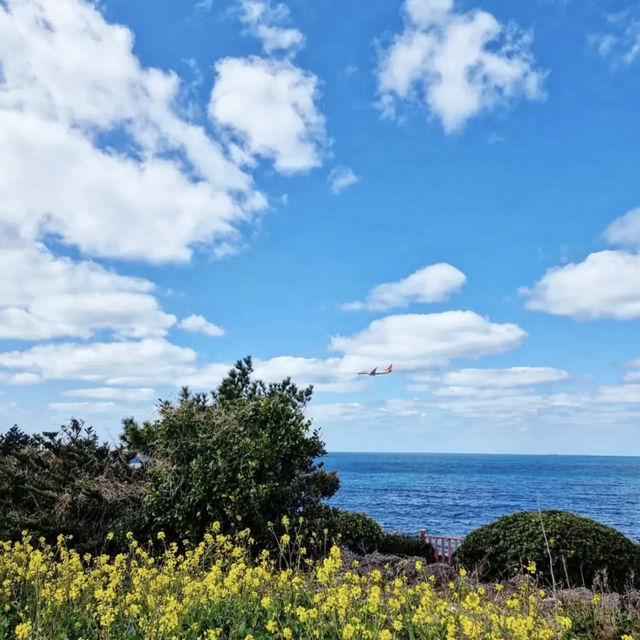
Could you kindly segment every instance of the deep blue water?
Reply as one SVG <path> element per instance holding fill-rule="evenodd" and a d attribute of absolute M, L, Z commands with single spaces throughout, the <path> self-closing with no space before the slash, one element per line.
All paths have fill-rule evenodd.
<path fill-rule="evenodd" d="M 324 458 L 326 469 L 337 469 L 342 486 L 331 501 L 332 505 L 354 511 L 361 511 L 374 518 L 386 529 L 415 534 L 422 528 L 433 534 L 462 536 L 502 515 L 525 509 L 536 510 L 539 503 L 541 509 L 564 509 L 615 527 L 634 540 L 640 539 L 640 457 L 443 454 L 332 453 Z"/>

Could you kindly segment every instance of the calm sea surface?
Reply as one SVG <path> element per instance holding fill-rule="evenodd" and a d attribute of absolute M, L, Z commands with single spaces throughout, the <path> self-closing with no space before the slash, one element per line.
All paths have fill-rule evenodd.
<path fill-rule="evenodd" d="M 385 528 L 415 534 L 423 527 L 430 533 L 462 536 L 502 515 L 525 509 L 535 510 L 539 502 L 541 509 L 564 509 L 615 527 L 633 539 L 640 539 L 640 457 L 550 456 L 450 454 L 332 453 L 324 458 L 326 469 L 337 469 L 342 487 L 330 502 L 335 506 L 354 511 L 361 511 L 374 518 Z"/>

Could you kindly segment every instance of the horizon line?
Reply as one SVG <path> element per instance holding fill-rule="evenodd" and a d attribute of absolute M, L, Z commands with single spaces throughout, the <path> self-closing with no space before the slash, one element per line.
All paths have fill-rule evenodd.
<path fill-rule="evenodd" d="M 465 455 L 488 456 L 526 456 L 549 457 L 599 457 L 622 458 L 640 458 L 640 454 L 611 454 L 589 453 L 516 453 L 494 452 L 449 452 L 427 451 L 391 451 L 355 450 L 345 450 L 339 451 L 329 451 L 324 455 L 339 454 L 369 454 L 384 455 L 388 454 L 393 455 Z"/>

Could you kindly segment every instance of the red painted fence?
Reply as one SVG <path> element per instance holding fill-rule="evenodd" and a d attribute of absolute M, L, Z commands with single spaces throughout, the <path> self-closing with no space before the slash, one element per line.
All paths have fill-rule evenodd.
<path fill-rule="evenodd" d="M 462 537 L 442 536 L 427 534 L 426 530 L 420 530 L 420 538 L 427 544 L 432 545 L 435 550 L 437 561 L 451 564 L 453 554 L 457 549 L 463 539 Z"/>

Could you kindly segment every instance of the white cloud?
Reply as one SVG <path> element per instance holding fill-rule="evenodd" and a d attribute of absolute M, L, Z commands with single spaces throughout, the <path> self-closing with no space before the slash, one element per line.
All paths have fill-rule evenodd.
<path fill-rule="evenodd" d="M 603 57 L 611 59 L 615 65 L 631 65 L 640 55 L 640 11 L 636 8 L 630 8 L 626 10 L 605 16 L 609 27 L 612 31 L 605 33 L 594 34 L 589 37 L 590 42 L 597 47 L 599 54 Z"/>
<path fill-rule="evenodd" d="M 81 0 L 10 0 L 0 5 L 0 64 L 3 79 L 0 95 L 0 155 L 11 160 L 0 174 L 0 218 L 28 241 L 50 233 L 92 255 L 141 259 L 155 262 L 189 259 L 194 244 L 204 245 L 237 239 L 236 223 L 248 219 L 255 210 L 266 207 L 265 197 L 254 189 L 251 178 L 226 157 L 225 150 L 200 127 L 181 118 L 177 104 L 180 81 L 175 74 L 143 67 L 133 53 L 133 35 L 127 28 L 107 23 L 97 7 Z M 120 150 L 98 146 L 103 136 L 123 140 Z"/>
<path fill-rule="evenodd" d="M 7 384 L 32 384 L 49 380 L 83 381 L 113 385 L 167 385 L 175 387 L 188 386 L 193 388 L 209 390 L 217 386 L 232 366 L 224 362 L 199 363 L 196 352 L 190 348 L 180 347 L 162 339 L 148 339 L 137 341 L 79 343 L 65 343 L 38 345 L 24 351 L 0 352 L 0 380 Z M 355 391 L 364 387 L 368 382 L 357 377 L 353 367 L 349 368 L 340 358 L 320 359 L 283 356 L 266 360 L 254 359 L 255 374 L 268 382 L 277 382 L 288 376 L 301 386 L 313 384 L 318 391 L 335 392 Z M 103 400 L 144 399 L 154 393 L 152 388 L 129 389 L 98 387 L 66 391 L 64 395 L 75 397 L 93 397 Z"/>
<path fill-rule="evenodd" d="M 190 331 L 203 333 L 212 337 L 218 337 L 224 335 L 224 329 L 206 320 L 202 315 L 192 314 L 180 322 L 178 326 L 183 329 Z"/>
<path fill-rule="evenodd" d="M 4 374 L 0 374 L 0 380 L 8 385 L 31 385 L 40 383 L 42 380 L 38 374 L 30 373 Z"/>
<path fill-rule="evenodd" d="M 207 12 L 211 10 L 213 6 L 213 0 L 199 0 L 194 7 L 195 11 L 200 12 Z"/>
<path fill-rule="evenodd" d="M 454 397 L 434 402 L 427 402 L 429 406 L 450 412 L 454 415 L 471 420 L 489 421 L 511 425 L 524 422 L 536 426 L 543 415 L 546 424 L 557 423 L 564 425 L 569 416 L 575 417 L 584 410 L 586 405 L 583 399 L 578 400 L 568 394 L 553 394 L 547 395 L 505 390 L 501 393 L 496 390 L 492 393 L 469 396 Z M 590 407 L 591 411 L 596 412 L 598 408 Z"/>
<path fill-rule="evenodd" d="M 248 25 L 252 35 L 261 40 L 265 53 L 270 54 L 276 51 L 283 51 L 290 54 L 300 49 L 304 44 L 305 39 L 302 33 L 297 29 L 283 26 L 289 16 L 289 11 L 285 4 L 279 3 L 274 5 L 270 0 L 239 0 L 242 22 Z"/>
<path fill-rule="evenodd" d="M 313 403 L 309 408 L 309 412 L 312 414 L 313 420 L 318 422 L 338 420 L 342 422 L 346 420 L 354 420 L 358 421 L 376 418 L 379 412 L 358 402 L 352 402 L 350 403 Z"/>
<path fill-rule="evenodd" d="M 365 308 L 376 311 L 408 306 L 412 303 L 426 303 L 441 302 L 447 300 L 451 294 L 456 292 L 466 283 L 466 276 L 461 271 L 447 263 L 439 263 L 421 268 L 409 276 L 399 281 L 381 284 L 372 289 L 364 302 L 355 302 L 347 303 L 341 307 L 346 310 L 355 310 Z"/>
<path fill-rule="evenodd" d="M 255 372 L 258 377 L 268 382 L 276 382 L 290 376 L 294 382 L 300 386 L 312 384 L 317 391 L 324 392 L 349 392 L 361 390 L 368 382 L 357 377 L 357 372 L 340 358 L 307 358 L 288 356 L 279 356 L 264 361 L 258 360 L 255 364 Z"/>
<path fill-rule="evenodd" d="M 175 317 L 162 311 L 152 293 L 154 285 L 147 280 L 118 275 L 90 261 L 74 262 L 69 258 L 53 256 L 41 243 L 26 244 L 22 243 L 13 245 L 0 242 L 0 272 L 11 276 L 0 279 L 0 338 L 12 338 L 34 340 L 64 336 L 91 337 L 96 330 L 107 329 L 122 337 L 141 337 L 162 336 L 175 322 Z"/>
<path fill-rule="evenodd" d="M 522 366 L 499 369 L 482 369 L 468 368 L 446 373 L 442 378 L 442 383 L 452 387 L 457 387 L 481 389 L 507 389 L 517 387 L 545 384 L 568 380 L 568 372 L 549 367 L 528 367 Z"/>
<path fill-rule="evenodd" d="M 508 428 L 539 428 L 543 425 L 554 428 L 619 426 L 629 422 L 636 423 L 640 413 L 637 408 L 640 403 L 640 385 L 607 385 L 595 389 L 572 393 L 532 393 L 519 387 L 499 389 L 476 389 L 476 394 L 435 393 L 433 398 L 390 398 L 376 403 L 341 403 L 313 404 L 310 409 L 314 419 L 324 423 L 343 426 L 346 421 L 355 425 L 363 424 L 380 426 L 386 420 L 385 430 L 403 423 L 403 419 L 409 420 L 411 433 L 415 433 L 417 421 L 426 419 L 441 426 L 443 419 L 458 418 L 464 420 L 463 424 L 481 429 L 482 437 L 487 437 L 487 424 L 502 425 Z M 575 439 L 575 432 L 570 436 Z"/>
<path fill-rule="evenodd" d="M 603 385 L 598 388 L 594 401 L 599 403 L 624 404 L 640 404 L 640 384 L 613 384 L 609 385 Z"/>
<path fill-rule="evenodd" d="M 330 348 L 344 353 L 344 363 L 353 369 L 392 362 L 397 369 L 411 372 L 445 364 L 456 358 L 478 358 L 485 355 L 504 352 L 519 346 L 527 334 L 515 324 L 497 324 L 471 311 L 449 311 L 444 313 L 393 315 L 374 321 L 365 329 L 350 336 L 337 336 L 332 338 Z"/>
<path fill-rule="evenodd" d="M 640 248 L 640 207 L 631 210 L 613 221 L 604 232 L 604 236 L 611 244 L 631 247 Z"/>
<path fill-rule="evenodd" d="M 640 317 L 640 255 L 619 251 L 600 251 L 589 255 L 583 262 L 569 264 L 547 270 L 544 276 L 531 288 L 521 288 L 520 292 L 528 297 L 526 307 L 533 310 L 538 310 L 557 315 L 564 315 L 580 320 L 588 320 L 602 318 L 612 318 L 620 320 L 628 320 Z"/>
<path fill-rule="evenodd" d="M 331 350 L 344 352 L 341 357 L 313 358 L 282 356 L 264 360 L 256 358 L 254 364 L 257 376 L 269 382 L 291 377 L 298 385 L 313 384 L 318 391 L 343 393 L 361 390 L 371 384 L 371 380 L 357 376 L 358 370 L 373 363 L 393 361 L 399 374 L 420 372 L 431 367 L 438 367 L 455 358 L 478 358 L 484 355 L 501 352 L 518 346 L 526 334 L 517 325 L 493 323 L 471 312 L 456 311 L 437 314 L 393 316 L 374 321 L 364 330 L 351 336 L 332 338 Z M 160 337 L 134 341 L 42 344 L 23 351 L 0 352 L 0 379 L 7 384 L 33 384 L 50 380 L 84 381 L 113 386 L 169 385 L 175 387 L 185 385 L 199 389 L 214 389 L 228 371 L 231 365 L 222 362 L 200 363 L 194 350 L 172 344 Z M 99 387 L 95 389 L 70 391 L 66 395 L 90 398 L 99 393 L 99 399 L 110 399 L 116 392 Z M 149 393 L 145 390 L 134 393 Z"/>
<path fill-rule="evenodd" d="M 329 173 L 329 181 L 331 190 L 333 194 L 337 195 L 345 189 L 357 183 L 359 179 L 357 175 L 349 167 L 336 167 Z"/>
<path fill-rule="evenodd" d="M 317 109 L 315 102 L 318 96 L 318 79 L 314 74 L 307 73 L 285 60 L 271 60 L 255 57 L 242 58 L 225 58 L 216 64 L 217 78 L 211 96 L 209 107 L 210 115 L 220 128 L 237 136 L 241 146 L 247 153 L 273 159 L 277 170 L 286 173 L 308 170 L 321 164 L 322 147 L 327 144 L 324 118 Z"/>
<path fill-rule="evenodd" d="M 92 388 L 84 388 L 66 391 L 62 393 L 63 396 L 85 398 L 89 398 L 101 400 L 114 400 L 122 402 L 140 402 L 152 400 L 156 398 L 156 393 L 154 389 L 145 387 L 135 388 L 109 387 L 96 387 Z"/>
<path fill-rule="evenodd" d="M 406 100 L 423 104 L 431 114 L 439 118 L 447 134 L 459 130 L 472 117 L 519 97 L 541 100 L 545 97 L 543 89 L 544 73 L 535 69 L 530 48 L 531 36 L 520 31 L 515 24 L 501 25 L 492 14 L 482 10 L 456 11 L 453 0 L 406 0 L 404 7 L 404 31 L 395 37 L 390 47 L 382 53 L 378 70 L 378 89 L 380 96 L 380 105 L 385 115 L 395 116 L 397 104 Z"/>
<path fill-rule="evenodd" d="M 104 383 L 110 385 L 129 385 L 162 384 L 176 385 L 187 384 L 187 380 L 198 371 L 195 351 L 174 345 L 162 339 L 155 338 L 138 341 L 84 343 L 64 343 L 37 345 L 27 350 L 0 353 L 0 367 L 19 373 L 33 375 L 42 380 L 74 380 Z"/>
<path fill-rule="evenodd" d="M 119 404 L 115 402 L 103 401 L 105 402 L 52 402 L 48 404 L 48 408 L 58 414 L 73 415 L 79 415 L 113 413 L 118 410 Z"/>

